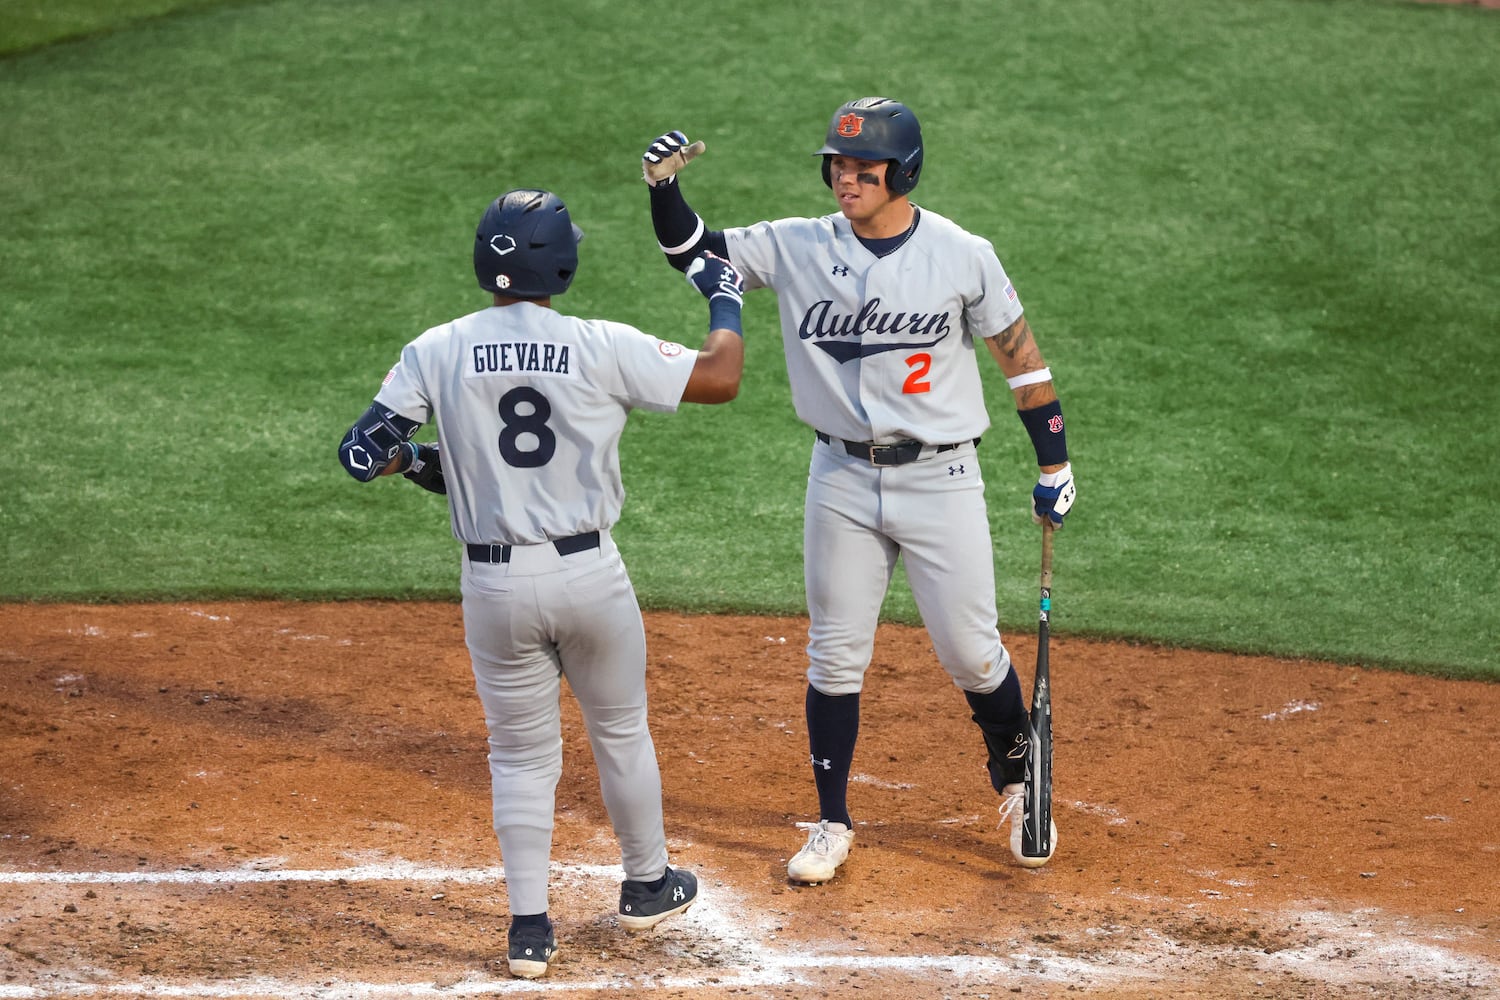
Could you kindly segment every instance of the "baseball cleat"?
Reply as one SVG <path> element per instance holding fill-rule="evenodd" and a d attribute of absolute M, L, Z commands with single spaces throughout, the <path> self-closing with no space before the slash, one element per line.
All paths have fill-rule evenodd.
<path fill-rule="evenodd" d="M 660 888 L 653 890 L 644 882 L 628 880 L 622 883 L 619 906 L 619 923 L 627 931 L 635 932 L 650 929 L 665 918 L 687 911 L 697 900 L 698 890 L 697 878 L 690 872 L 678 870 L 667 867 Z"/>
<path fill-rule="evenodd" d="M 1055 819 L 1050 824 L 1050 851 L 1045 857 L 1031 857 L 1023 854 L 1024 798 L 1024 788 L 1018 785 L 1009 785 L 1004 800 L 999 809 L 1002 830 L 1007 822 L 1011 823 L 1010 840 L 1010 850 L 1017 863 L 1026 868 L 1040 868 L 1049 862 L 1055 853 L 1058 839 L 1058 834 Z"/>
<path fill-rule="evenodd" d="M 809 831 L 808 841 L 788 862 L 788 876 L 791 881 L 803 884 L 821 884 L 831 879 L 840 865 L 847 859 L 854 835 L 852 829 L 844 824 L 825 820 L 815 823 L 796 823 L 797 828 Z"/>
<path fill-rule="evenodd" d="M 542 976 L 547 972 L 550 963 L 558 954 L 554 931 L 550 923 L 546 929 L 530 926 L 518 927 L 513 923 L 508 934 L 508 963 L 511 974 L 517 978 L 532 979 Z"/>

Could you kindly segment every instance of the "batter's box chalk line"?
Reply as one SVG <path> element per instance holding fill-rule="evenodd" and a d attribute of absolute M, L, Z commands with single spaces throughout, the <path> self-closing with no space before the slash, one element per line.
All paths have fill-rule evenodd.
<path fill-rule="evenodd" d="M 1252 961 L 1269 974 L 1293 971 L 1300 976 L 1347 984 L 1388 982 L 1399 968 L 1401 980 L 1415 973 L 1420 980 L 1482 989 L 1500 980 L 1500 968 L 1480 958 L 1414 940 L 1401 923 L 1363 912 L 1358 927 L 1327 913 L 1296 914 L 1298 919 L 1320 925 L 1317 944 L 1267 955 L 1227 946 L 1216 949 L 1150 934 L 1127 944 L 1128 950 L 1092 949 L 1088 959 L 1041 950 L 1000 955 L 877 955 L 850 952 L 843 942 L 778 941 L 776 915 L 761 910 L 716 873 L 703 873 L 704 892 L 698 904 L 672 922 L 675 948 L 692 955 L 698 945 L 715 953 L 715 968 L 703 972 L 574 980 L 565 977 L 532 981 L 465 976 L 430 983 L 309 980 L 261 977 L 191 983 L 147 977 L 100 983 L 97 967 L 77 972 L 89 982 L 58 982 L 68 971 L 48 966 L 46 984 L 0 983 L 0 1000 L 38 1000 L 69 997 L 262 998 L 281 1000 L 414 1000 L 551 992 L 614 992 L 633 986 L 678 989 L 816 985 L 818 974 L 857 971 L 904 973 L 953 980 L 961 984 L 1045 982 L 1100 986 L 1195 971 L 1181 968 L 1186 962 L 1205 972 L 1227 960 Z M 42 872 L 0 871 L 0 885 L 88 884 L 129 885 L 388 881 L 426 883 L 479 884 L 503 881 L 503 867 L 445 868 L 395 860 L 338 869 L 297 870 L 256 868 L 210 871 Z M 588 889 L 606 885 L 609 904 L 623 872 L 618 865 L 571 865 L 552 863 L 553 882 Z M 1340 933 L 1357 937 L 1359 957 L 1351 961 L 1340 957 Z"/>

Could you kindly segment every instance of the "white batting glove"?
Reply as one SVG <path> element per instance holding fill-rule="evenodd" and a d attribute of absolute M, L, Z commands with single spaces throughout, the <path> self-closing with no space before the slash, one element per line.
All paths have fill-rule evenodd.
<path fill-rule="evenodd" d="M 1034 523 L 1040 525 L 1044 516 L 1050 517 L 1054 529 L 1062 527 L 1064 518 L 1073 505 L 1076 495 L 1076 487 L 1069 462 L 1056 472 L 1040 474 L 1033 492 L 1032 517 Z"/>
<path fill-rule="evenodd" d="M 652 187 L 675 182 L 675 175 L 690 161 L 706 151 L 706 144 L 702 140 L 689 143 L 684 133 L 679 130 L 673 130 L 653 140 L 643 155 L 643 180 Z"/>

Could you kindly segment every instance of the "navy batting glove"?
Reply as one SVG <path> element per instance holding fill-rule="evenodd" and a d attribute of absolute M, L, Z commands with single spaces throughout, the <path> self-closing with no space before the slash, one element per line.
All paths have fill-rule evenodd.
<path fill-rule="evenodd" d="M 693 260 L 686 269 L 684 277 L 708 299 L 710 330 L 727 329 L 742 336 L 741 311 L 743 300 L 744 278 L 729 261 L 710 252 L 705 252 Z"/>
<path fill-rule="evenodd" d="M 406 447 L 414 449 L 409 468 L 402 473 L 405 477 L 428 491 L 440 494 L 447 494 L 446 485 L 441 465 L 439 446 L 435 443 L 418 445 L 414 442 L 407 442 Z"/>
<path fill-rule="evenodd" d="M 1057 472 L 1039 474 L 1038 484 L 1033 488 L 1033 505 L 1032 518 L 1034 523 L 1040 525 L 1044 517 L 1049 517 L 1055 529 L 1063 525 L 1064 518 L 1073 505 L 1077 493 L 1070 463 Z"/>
<path fill-rule="evenodd" d="M 732 300 L 737 307 L 743 305 L 744 278 L 729 261 L 710 252 L 704 252 L 689 265 L 685 273 L 687 280 L 697 288 L 712 304 L 715 298 L 726 297 Z"/>

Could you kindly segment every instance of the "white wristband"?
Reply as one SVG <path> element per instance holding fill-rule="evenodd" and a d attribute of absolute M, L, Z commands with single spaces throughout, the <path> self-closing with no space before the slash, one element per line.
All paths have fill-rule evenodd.
<path fill-rule="evenodd" d="M 680 245 L 673 247 L 664 246 L 658 243 L 660 250 L 665 254 L 670 255 L 684 252 L 696 244 L 706 231 L 705 224 L 701 218 L 695 215 L 696 227 L 691 237 Z"/>
<path fill-rule="evenodd" d="M 1007 384 L 1012 390 L 1038 383 L 1051 381 L 1050 368 L 1045 367 L 1041 369 L 1023 373 L 1007 379 Z"/>
<path fill-rule="evenodd" d="M 1040 473 L 1038 479 L 1039 485 L 1050 488 L 1057 487 L 1072 478 L 1071 463 L 1065 463 L 1061 469 L 1050 473 Z"/>

